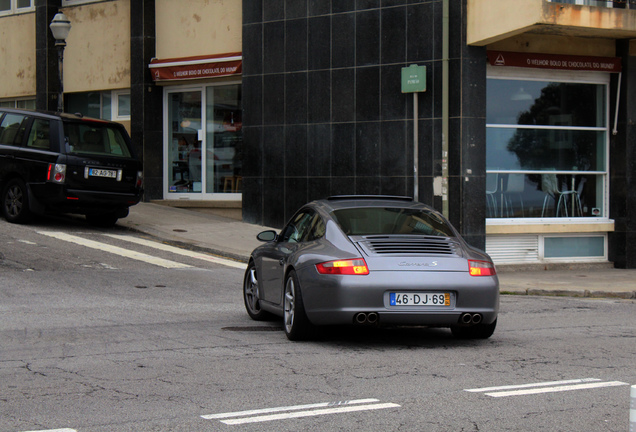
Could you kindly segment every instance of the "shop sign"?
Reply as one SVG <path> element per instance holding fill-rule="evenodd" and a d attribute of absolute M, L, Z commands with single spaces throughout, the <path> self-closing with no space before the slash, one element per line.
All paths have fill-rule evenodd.
<path fill-rule="evenodd" d="M 535 53 L 507 52 L 503 51 L 488 51 L 487 54 L 490 65 L 495 66 L 506 66 L 532 68 L 553 69 L 576 71 L 610 72 L 621 73 L 621 59 L 617 57 L 603 57 L 581 56 Z"/>
<path fill-rule="evenodd" d="M 187 80 L 220 77 L 241 74 L 242 70 L 242 58 L 241 53 L 232 53 L 227 54 L 208 56 L 203 56 L 169 59 L 152 59 L 149 67 L 154 81 L 164 81 Z"/>

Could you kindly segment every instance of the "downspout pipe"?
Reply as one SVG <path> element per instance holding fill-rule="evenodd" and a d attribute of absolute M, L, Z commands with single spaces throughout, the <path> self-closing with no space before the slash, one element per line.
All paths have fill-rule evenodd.
<path fill-rule="evenodd" d="M 449 4 L 450 0 L 443 0 L 443 18 L 442 27 L 443 31 L 442 38 L 442 159 L 442 211 L 445 217 L 449 219 L 449 163 L 448 159 L 449 153 L 448 133 L 449 129 L 449 22 L 450 8 Z"/>

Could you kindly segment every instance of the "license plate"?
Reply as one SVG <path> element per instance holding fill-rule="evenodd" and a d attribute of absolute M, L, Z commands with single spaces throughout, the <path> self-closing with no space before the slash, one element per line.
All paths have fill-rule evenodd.
<path fill-rule="evenodd" d="M 446 307 L 451 305 L 451 298 L 450 293 L 438 292 L 432 292 L 426 293 L 422 292 L 418 293 L 411 293 L 392 292 L 389 294 L 390 306 L 435 306 Z"/>
<path fill-rule="evenodd" d="M 112 178 L 117 178 L 117 171 L 115 170 L 98 169 L 94 168 L 90 168 L 89 171 L 89 176 L 101 177 Z"/>

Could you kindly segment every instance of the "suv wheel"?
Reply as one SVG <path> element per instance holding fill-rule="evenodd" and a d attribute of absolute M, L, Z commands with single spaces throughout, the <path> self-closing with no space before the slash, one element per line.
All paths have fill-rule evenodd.
<path fill-rule="evenodd" d="M 29 204 L 28 193 L 26 185 L 21 179 L 12 179 L 7 183 L 2 192 L 2 211 L 5 218 L 8 222 L 15 223 L 26 223 L 31 217 L 31 213 L 29 209 Z"/>

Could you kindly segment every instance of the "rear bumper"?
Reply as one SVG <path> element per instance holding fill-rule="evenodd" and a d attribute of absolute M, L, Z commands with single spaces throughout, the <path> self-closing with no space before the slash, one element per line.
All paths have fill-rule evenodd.
<path fill-rule="evenodd" d="M 76 189 L 68 189 L 64 186 L 51 183 L 44 183 L 46 184 L 30 185 L 30 199 L 36 209 L 41 209 L 48 211 L 67 213 L 89 214 L 94 213 L 115 212 L 126 209 L 131 206 L 139 203 L 143 194 L 143 189 L 132 193 L 78 190 Z"/>
<path fill-rule="evenodd" d="M 348 276 L 318 275 L 313 267 L 299 273 L 305 310 L 310 321 L 317 325 L 341 325 L 354 323 L 357 313 L 378 313 L 378 324 L 401 325 L 421 325 L 446 327 L 460 323 L 460 318 L 464 313 L 481 314 L 483 324 L 490 324 L 497 318 L 499 307 L 499 284 L 496 276 L 474 277 L 465 272 L 403 271 L 376 271 L 364 276 Z M 391 306 L 389 298 L 389 292 L 423 293 L 430 292 L 447 292 L 451 294 L 451 306 Z"/>

